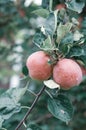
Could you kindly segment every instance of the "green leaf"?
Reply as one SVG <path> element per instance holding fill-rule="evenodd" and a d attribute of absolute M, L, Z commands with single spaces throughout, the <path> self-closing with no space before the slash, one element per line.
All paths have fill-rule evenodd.
<path fill-rule="evenodd" d="M 20 112 L 21 108 L 20 104 L 18 103 L 26 91 L 27 90 L 27 86 L 23 88 L 11 88 L 9 89 L 0 96 L 0 120 L 3 119 L 2 122 L 3 124 L 4 120 L 10 119 L 9 118 L 14 114 Z"/>
<path fill-rule="evenodd" d="M 25 65 L 22 69 L 22 73 L 26 76 L 28 75 L 28 70 L 26 66 Z"/>
<path fill-rule="evenodd" d="M 10 96 L 9 98 L 9 94 L 8 96 L 5 92 L 4 94 L 0 96 L 0 110 L 8 108 L 6 109 L 10 110 L 13 109 L 16 105 L 14 101 L 13 102 L 13 98 L 12 100 Z"/>
<path fill-rule="evenodd" d="M 29 124 L 28 128 L 26 129 L 29 130 L 43 130 L 36 124 Z"/>
<path fill-rule="evenodd" d="M 60 51 L 65 55 L 67 55 L 69 52 L 74 40 L 73 38 L 73 34 L 70 32 L 68 33 L 67 33 L 65 37 L 61 40 L 61 42 L 59 46 Z"/>
<path fill-rule="evenodd" d="M 84 56 L 80 56 L 79 58 L 85 65 L 86 67 L 86 55 Z"/>
<path fill-rule="evenodd" d="M 76 0 L 73 0 L 66 2 L 67 8 L 71 10 L 76 12 L 81 13 L 85 5 L 85 2 L 81 1 L 83 2 L 76 2 Z"/>
<path fill-rule="evenodd" d="M 43 41 L 45 41 L 46 37 L 41 30 L 38 30 L 34 36 L 33 41 L 36 46 L 40 48 L 40 46 L 44 45 L 43 44 Z"/>
<path fill-rule="evenodd" d="M 5 110 L 2 116 L 4 120 L 6 120 L 10 118 L 10 117 L 16 113 L 20 112 L 21 110 L 21 106 L 19 105 L 17 105 L 13 110 L 9 112 L 9 113 Z"/>
<path fill-rule="evenodd" d="M 50 35 L 47 36 L 47 37 L 42 33 L 45 33 L 45 29 L 43 28 L 41 28 L 42 32 L 40 30 L 40 32 L 35 34 L 35 36 L 33 40 L 36 45 L 41 49 L 45 51 L 55 50 L 55 45 L 52 43 Z"/>
<path fill-rule="evenodd" d="M 71 104 L 69 99 L 64 95 L 61 94 L 59 95 L 55 98 L 55 96 L 52 100 L 52 98 L 49 98 L 48 103 L 48 109 L 52 114 L 53 116 L 67 123 L 68 122 L 70 121 L 73 115 L 73 108 Z"/>
<path fill-rule="evenodd" d="M 49 15 L 49 11 L 45 9 L 41 8 L 42 9 L 33 10 L 35 11 L 31 12 L 37 15 L 45 18 Z"/>
<path fill-rule="evenodd" d="M 62 40 L 61 39 L 61 44 L 64 44 L 62 45 L 67 44 L 72 44 L 74 40 L 73 37 L 73 35 L 70 31 L 69 34 L 68 32 Z"/>
<path fill-rule="evenodd" d="M 77 57 L 82 56 L 86 55 L 86 53 L 82 47 L 78 46 L 73 46 L 70 50 L 69 54 L 68 54 L 70 57 L 79 56 Z"/>
<path fill-rule="evenodd" d="M 45 22 L 44 29 L 45 27 L 46 35 L 54 36 L 52 35 L 55 33 L 57 24 L 57 13 L 59 12 L 55 11 L 53 12 L 51 12 L 47 18 Z"/>
<path fill-rule="evenodd" d="M 14 100 L 15 101 L 13 102 L 17 104 L 25 93 L 27 89 L 27 86 L 23 88 L 11 88 L 5 93 L 8 94 L 10 98 Z"/>
<path fill-rule="evenodd" d="M 48 38 L 44 41 L 43 42 L 43 46 L 42 44 L 41 49 L 49 51 L 51 50 L 55 50 L 55 48 L 51 40 L 51 37 L 49 35 Z"/>
<path fill-rule="evenodd" d="M 67 36 L 67 33 L 69 33 L 72 26 L 72 23 L 68 23 L 70 22 L 66 23 L 65 25 L 60 24 L 57 29 L 57 43 L 60 43 L 62 39 L 63 39 L 66 34 Z"/>
<path fill-rule="evenodd" d="M 82 22 L 82 26 L 81 31 L 86 37 L 86 18 L 85 16 Z"/>

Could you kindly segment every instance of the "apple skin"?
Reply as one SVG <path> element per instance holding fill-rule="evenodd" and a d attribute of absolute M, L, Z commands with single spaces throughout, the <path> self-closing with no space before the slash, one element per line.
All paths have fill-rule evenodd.
<path fill-rule="evenodd" d="M 56 63 L 56 64 L 53 69 L 53 78 L 55 82 L 61 86 L 61 88 L 67 90 L 75 86 L 77 86 L 81 83 L 82 79 L 82 71 L 80 67 L 74 60 L 65 58 L 60 60 Z"/>
<path fill-rule="evenodd" d="M 52 74 L 52 65 L 48 63 L 50 59 L 50 56 L 48 55 L 43 51 L 38 51 L 29 56 L 26 62 L 26 65 L 29 71 L 29 75 L 32 79 L 41 80 L 45 80 L 49 79 L 49 78 Z"/>

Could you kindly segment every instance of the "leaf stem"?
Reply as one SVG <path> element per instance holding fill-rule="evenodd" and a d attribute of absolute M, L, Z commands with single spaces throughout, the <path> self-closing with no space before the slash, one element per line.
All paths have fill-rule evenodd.
<path fill-rule="evenodd" d="M 30 109 L 30 107 L 26 106 L 21 106 L 22 109 Z"/>
<path fill-rule="evenodd" d="M 32 90 L 28 89 L 27 90 L 28 92 L 35 96 L 37 96 L 37 94 L 35 94 Z"/>
<path fill-rule="evenodd" d="M 54 97 L 48 92 L 50 91 L 45 90 L 46 93 L 52 98 Z"/>
<path fill-rule="evenodd" d="M 26 114 L 23 119 L 22 119 L 18 125 L 15 129 L 16 130 L 20 130 L 18 129 L 22 126 L 23 122 L 25 122 L 27 118 L 32 111 L 36 104 L 38 100 L 42 94 L 46 87 L 45 84 L 41 90 L 40 90 L 32 104 L 30 108 L 30 110 L 29 108 Z"/>
<path fill-rule="evenodd" d="M 50 13 L 52 10 L 52 8 L 53 0 L 50 0 L 49 7 Z"/>

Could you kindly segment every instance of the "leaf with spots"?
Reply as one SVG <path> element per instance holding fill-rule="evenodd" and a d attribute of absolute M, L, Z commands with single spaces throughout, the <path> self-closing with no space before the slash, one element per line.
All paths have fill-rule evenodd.
<path fill-rule="evenodd" d="M 67 123 L 70 121 L 73 115 L 73 109 L 72 104 L 71 104 L 69 99 L 64 95 L 63 94 L 59 94 L 57 97 L 49 98 L 48 101 L 48 109 L 50 112 L 50 114 L 51 112 L 53 116 Z"/>

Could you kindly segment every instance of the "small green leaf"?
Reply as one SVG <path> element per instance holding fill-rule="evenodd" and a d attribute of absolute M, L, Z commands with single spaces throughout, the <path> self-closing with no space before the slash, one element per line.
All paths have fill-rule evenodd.
<path fill-rule="evenodd" d="M 49 15 L 49 11 L 45 9 L 41 8 L 42 9 L 33 10 L 35 11 L 31 12 L 37 15 L 45 18 Z"/>
<path fill-rule="evenodd" d="M 59 95 L 55 98 L 55 96 L 52 100 L 52 98 L 49 98 L 48 103 L 48 109 L 52 114 L 53 116 L 67 123 L 68 122 L 70 121 L 73 115 L 73 108 L 71 104 L 69 99 L 64 95 L 61 94 Z"/>
<path fill-rule="evenodd" d="M 38 30 L 35 35 L 33 39 L 34 44 L 38 47 L 41 48 L 39 47 L 43 45 L 43 41 L 45 41 L 46 37 L 41 30 Z"/>
<path fill-rule="evenodd" d="M 40 30 L 40 33 L 35 35 L 36 37 L 34 37 L 34 43 L 41 49 L 45 51 L 49 51 L 54 50 L 56 49 L 54 44 L 52 43 L 50 35 L 49 34 L 46 38 L 45 35 L 42 33 L 45 33 L 45 30 L 42 30 L 45 28 L 41 28 L 42 32 Z M 37 36 L 37 35 L 38 35 L 39 36 Z"/>
<path fill-rule="evenodd" d="M 59 12 L 55 11 L 53 12 L 51 12 L 47 18 L 45 22 L 44 26 L 46 33 L 46 35 L 54 36 L 53 35 L 56 29 L 57 23 L 57 13 Z"/>
<path fill-rule="evenodd" d="M 57 43 L 59 44 L 66 34 L 67 36 L 67 33 L 69 33 L 72 26 L 72 23 L 68 23 L 70 22 L 66 23 L 65 25 L 60 24 L 57 29 Z"/>
<path fill-rule="evenodd" d="M 67 54 L 71 57 L 77 56 L 77 57 L 86 55 L 86 53 L 82 47 L 78 46 L 73 46 L 70 50 L 69 54 Z"/>
<path fill-rule="evenodd" d="M 66 2 L 67 8 L 71 10 L 76 12 L 81 13 L 85 5 L 85 2 L 81 1 L 83 2 L 76 2 L 76 0 L 73 0 Z"/>
<path fill-rule="evenodd" d="M 74 41 L 79 41 L 83 36 L 84 38 L 84 35 L 78 31 L 75 31 L 74 34 Z"/>
<path fill-rule="evenodd" d="M 65 45 L 66 44 L 72 44 L 74 40 L 73 37 L 73 35 L 70 31 L 69 34 L 68 32 L 62 40 L 61 39 L 61 44 Z"/>
<path fill-rule="evenodd" d="M 70 32 L 68 33 L 67 33 L 65 37 L 61 40 L 59 47 L 60 51 L 65 55 L 67 55 L 69 52 L 74 40 L 73 38 L 73 34 Z"/>
<path fill-rule="evenodd" d="M 49 51 L 50 50 L 55 50 L 55 48 L 53 44 L 52 45 L 51 37 L 49 35 L 48 38 L 44 41 L 43 42 L 43 46 L 42 44 L 41 49 Z"/>

